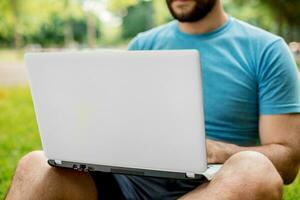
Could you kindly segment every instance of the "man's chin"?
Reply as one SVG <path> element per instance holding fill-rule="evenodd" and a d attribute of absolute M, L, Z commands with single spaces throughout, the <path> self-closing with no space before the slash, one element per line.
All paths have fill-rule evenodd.
<path fill-rule="evenodd" d="M 187 20 L 188 16 L 190 16 L 192 11 L 192 9 L 187 9 L 187 8 L 185 9 L 173 9 L 175 16 L 174 16 L 178 21 Z"/>
<path fill-rule="evenodd" d="M 197 22 L 202 20 L 211 12 L 217 1 L 218 0 L 197 0 L 199 1 L 191 0 L 166 0 L 169 9 L 171 13 L 174 18 L 181 22 L 191 22 L 189 23 Z"/>
<path fill-rule="evenodd" d="M 204 18 L 191 18 L 190 13 L 188 12 L 176 12 L 178 13 L 174 13 L 176 14 L 172 16 L 178 21 L 184 23 L 192 23 L 197 22 L 202 20 Z"/>
<path fill-rule="evenodd" d="M 178 7 L 172 6 L 173 16 L 174 18 L 180 22 L 195 22 L 199 20 L 201 19 L 195 19 L 191 18 L 194 8 L 193 6 L 176 6 Z"/>

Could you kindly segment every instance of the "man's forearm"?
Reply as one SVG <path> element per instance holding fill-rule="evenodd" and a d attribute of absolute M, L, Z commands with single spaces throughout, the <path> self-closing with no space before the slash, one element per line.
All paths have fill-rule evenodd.
<path fill-rule="evenodd" d="M 293 181 L 298 171 L 299 167 L 298 162 L 298 158 L 293 155 L 293 151 L 289 147 L 279 144 L 272 144 L 260 146 L 250 147 L 243 147 L 232 144 L 224 143 L 222 142 L 208 141 L 208 150 L 210 147 L 213 151 L 208 151 L 208 163 L 224 163 L 229 157 L 238 152 L 243 151 L 256 151 L 261 153 L 268 157 L 274 165 L 282 177 L 285 183 L 287 184 Z"/>

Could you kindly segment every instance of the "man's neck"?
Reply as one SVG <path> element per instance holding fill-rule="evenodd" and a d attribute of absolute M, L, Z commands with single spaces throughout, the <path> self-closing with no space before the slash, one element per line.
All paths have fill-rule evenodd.
<path fill-rule="evenodd" d="M 217 1 L 216 4 L 213 9 L 206 17 L 199 21 L 190 23 L 191 22 L 187 22 L 183 23 L 184 22 L 179 22 L 179 27 L 182 32 L 190 34 L 201 34 L 210 32 L 215 29 L 223 25 L 228 19 L 228 17 L 224 11 L 220 1 Z"/>

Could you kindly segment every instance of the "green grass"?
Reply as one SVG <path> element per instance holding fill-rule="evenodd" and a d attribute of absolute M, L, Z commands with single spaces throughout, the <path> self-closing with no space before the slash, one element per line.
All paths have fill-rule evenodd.
<path fill-rule="evenodd" d="M 29 90 L 27 87 L 15 87 L 11 88 L 0 88 L 0 198 L 2 200 L 9 186 L 15 168 L 18 161 L 23 155 L 32 150 L 41 149 L 41 145 L 38 133 L 32 102 Z M 300 199 L 300 175 L 292 185 L 285 187 L 284 200 L 296 200 Z"/>
<path fill-rule="evenodd" d="M 21 50 L 19 51 L 11 49 L 0 49 L 0 61 L 3 62 L 3 61 L 6 62 L 18 62 L 22 61 L 24 56 L 24 52 Z"/>
<path fill-rule="evenodd" d="M 33 108 L 30 93 L 28 88 L 0 88 L 0 199 L 3 199 L 5 193 L 8 188 L 14 170 L 16 166 L 18 160 L 27 152 L 31 151 L 35 149 L 41 149 L 41 146 L 39 137 Z"/>

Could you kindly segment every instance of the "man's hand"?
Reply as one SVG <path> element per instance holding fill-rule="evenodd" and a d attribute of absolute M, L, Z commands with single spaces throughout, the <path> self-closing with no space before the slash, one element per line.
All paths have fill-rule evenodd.
<path fill-rule="evenodd" d="M 237 152 L 238 152 L 238 148 L 236 145 L 220 142 L 215 141 L 208 139 L 206 140 L 207 150 L 207 159 L 209 164 L 222 164 L 232 155 Z"/>

